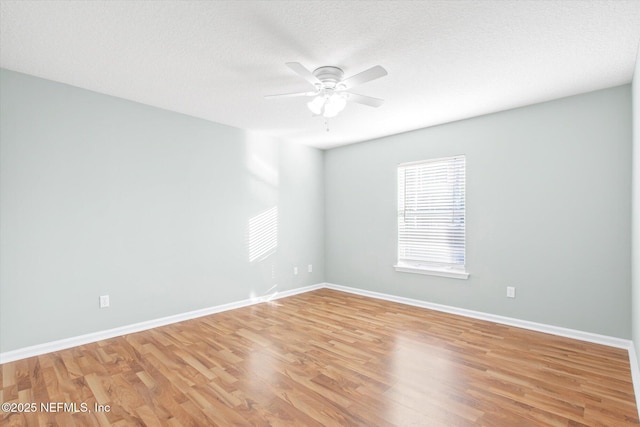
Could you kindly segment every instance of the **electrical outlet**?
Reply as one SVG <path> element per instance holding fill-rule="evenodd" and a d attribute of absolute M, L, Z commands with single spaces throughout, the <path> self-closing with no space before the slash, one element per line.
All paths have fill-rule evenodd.
<path fill-rule="evenodd" d="M 294 267 L 293 272 L 294 275 L 297 275 L 298 273 L 298 267 Z"/>
<path fill-rule="evenodd" d="M 99 297 L 99 307 L 102 308 L 107 308 L 110 306 L 109 295 L 103 295 Z"/>
<path fill-rule="evenodd" d="M 313 268 L 312 264 L 308 264 L 308 272 L 311 273 L 313 272 Z"/>
<path fill-rule="evenodd" d="M 511 286 L 507 287 L 507 292 L 506 296 L 510 298 L 515 298 L 515 287 L 509 287 Z"/>

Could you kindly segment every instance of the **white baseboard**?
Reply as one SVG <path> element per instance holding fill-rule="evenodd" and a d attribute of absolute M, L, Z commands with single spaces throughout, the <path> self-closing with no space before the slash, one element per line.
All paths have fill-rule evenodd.
<path fill-rule="evenodd" d="M 124 326 L 63 339 L 0 353 L 0 364 L 11 362 L 17 360 L 40 355 L 115 337 L 142 331 L 204 316 L 274 300 L 322 288 L 325 284 L 317 284 L 280 292 L 274 292 L 262 297 L 253 298 L 206 308 Z"/>
<path fill-rule="evenodd" d="M 458 315 L 526 329 L 541 332 L 609 346 L 619 348 L 628 349 L 632 347 L 631 340 L 624 339 L 550 325 L 497 315 L 450 306 L 428 302 L 420 300 L 402 297 L 334 284 L 328 283 L 324 283 L 326 288 L 399 303 Z"/>
<path fill-rule="evenodd" d="M 556 335 L 619 348 L 629 349 L 633 348 L 631 340 L 623 339 L 517 319 L 413 299 L 328 283 L 321 283 L 282 292 L 275 292 L 261 297 L 249 299 L 197 310 L 102 331 L 87 334 L 0 353 L 0 363 L 4 363 L 106 339 L 137 332 L 221 312 L 290 296 L 323 288 L 327 288 L 350 293 L 459 315 Z"/>

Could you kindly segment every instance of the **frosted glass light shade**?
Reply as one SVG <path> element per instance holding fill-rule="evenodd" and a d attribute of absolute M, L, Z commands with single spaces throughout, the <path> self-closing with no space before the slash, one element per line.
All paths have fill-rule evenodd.
<path fill-rule="evenodd" d="M 344 109 L 346 105 L 346 99 L 338 94 L 333 93 L 327 100 L 324 106 L 324 111 L 323 116 L 327 118 L 335 117 L 338 113 Z"/>
<path fill-rule="evenodd" d="M 323 113 L 323 110 L 325 102 L 325 97 L 321 95 L 319 95 L 314 98 L 314 99 L 307 103 L 307 105 L 309 109 L 313 114 L 320 115 Z"/>
<path fill-rule="evenodd" d="M 321 115 L 326 118 L 334 117 L 346 107 L 346 98 L 337 93 L 332 94 L 318 95 L 314 99 L 307 103 L 309 110 L 316 115 Z"/>

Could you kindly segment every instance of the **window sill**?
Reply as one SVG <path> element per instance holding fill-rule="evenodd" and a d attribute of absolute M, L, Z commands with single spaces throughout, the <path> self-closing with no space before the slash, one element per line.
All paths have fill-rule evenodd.
<path fill-rule="evenodd" d="M 410 265 L 398 264 L 394 266 L 395 270 L 399 272 L 411 273 L 428 275 L 452 278 L 467 280 L 469 276 L 469 273 L 465 271 L 456 270 L 449 268 L 441 268 L 422 266 L 416 266 Z"/>

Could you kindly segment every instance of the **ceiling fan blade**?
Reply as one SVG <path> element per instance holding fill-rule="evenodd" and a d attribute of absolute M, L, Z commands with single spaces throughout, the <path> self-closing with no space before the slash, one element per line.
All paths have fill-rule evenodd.
<path fill-rule="evenodd" d="M 318 84 L 322 84 L 320 80 L 310 71 L 298 62 L 289 62 L 285 64 L 289 67 L 289 68 L 307 81 L 314 86 Z"/>
<path fill-rule="evenodd" d="M 312 92 L 307 92 L 287 93 L 283 94 L 265 95 L 264 98 L 267 99 L 280 98 L 293 97 L 308 96 L 312 96 L 317 94 L 317 92 L 316 92 L 310 91 Z"/>
<path fill-rule="evenodd" d="M 366 82 L 386 76 L 388 74 L 386 70 L 381 66 L 377 65 L 360 73 L 350 77 L 342 81 L 340 85 L 344 85 L 346 89 L 348 89 Z"/>
<path fill-rule="evenodd" d="M 343 92 L 348 96 L 348 100 L 351 101 L 376 108 L 380 106 L 384 103 L 384 100 L 382 99 L 372 97 L 353 93 L 349 92 Z"/>

